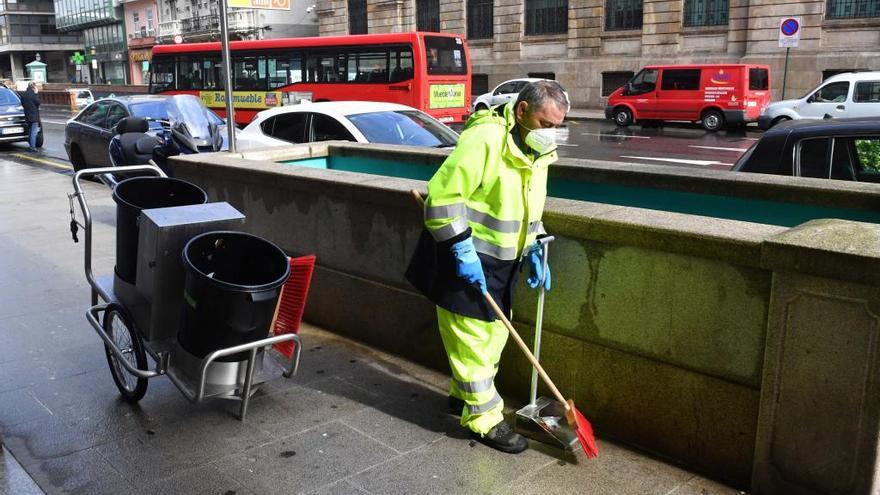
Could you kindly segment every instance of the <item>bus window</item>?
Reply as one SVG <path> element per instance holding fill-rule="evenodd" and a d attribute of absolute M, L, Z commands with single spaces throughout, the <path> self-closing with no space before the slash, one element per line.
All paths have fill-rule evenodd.
<path fill-rule="evenodd" d="M 161 92 L 175 89 L 175 66 L 173 56 L 166 58 L 157 58 L 152 62 L 151 71 L 151 76 L 150 93 L 156 94 Z"/>
<path fill-rule="evenodd" d="M 307 59 L 306 82 L 329 82 L 334 83 L 347 81 L 346 66 L 346 53 L 334 51 L 332 52 L 321 52 L 309 54 Z"/>
<path fill-rule="evenodd" d="M 219 58 L 210 56 L 202 59 L 202 70 L 204 86 L 204 89 L 209 90 L 224 90 L 224 75 L 222 71 L 222 66 Z"/>
<path fill-rule="evenodd" d="M 381 83 L 388 83 L 388 51 L 369 51 L 371 52 L 358 53 L 352 54 L 350 58 L 356 59 L 356 82 Z"/>
<path fill-rule="evenodd" d="M 302 71 L 301 56 L 298 54 L 291 55 L 287 54 L 279 54 L 275 55 L 269 55 L 268 60 L 269 84 L 269 90 L 282 87 L 286 85 L 302 81 Z"/>
<path fill-rule="evenodd" d="M 390 52 L 390 82 L 394 83 L 408 80 L 413 78 L 413 60 L 411 47 L 402 47 L 400 48 L 392 48 Z"/>
<path fill-rule="evenodd" d="M 427 73 L 431 75 L 460 74 L 466 74 L 467 69 L 463 44 L 460 38 L 456 38 L 429 36 L 425 36 L 424 39 L 427 63 Z"/>
<path fill-rule="evenodd" d="M 203 88 L 202 75 L 202 66 L 200 60 L 190 57 L 179 57 L 177 64 L 177 74 L 178 80 L 177 85 L 177 89 L 184 90 L 199 90 Z"/>
<path fill-rule="evenodd" d="M 234 70 L 233 74 L 234 80 L 233 86 L 235 90 L 247 91 L 251 90 L 260 91 L 266 91 L 268 88 L 268 78 L 267 61 L 265 57 L 252 55 L 250 56 L 234 57 Z"/>

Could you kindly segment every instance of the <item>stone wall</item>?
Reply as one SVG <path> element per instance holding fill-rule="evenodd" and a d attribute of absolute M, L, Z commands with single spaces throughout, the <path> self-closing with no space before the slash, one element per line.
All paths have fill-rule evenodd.
<path fill-rule="evenodd" d="M 569 30 L 567 34 L 546 36 L 524 36 L 523 0 L 494 0 L 494 37 L 490 40 L 474 40 L 470 42 L 473 72 L 488 75 L 490 87 L 512 77 L 524 77 L 531 72 L 551 72 L 567 88 L 575 106 L 600 108 L 606 100 L 601 96 L 602 73 L 613 71 L 638 71 L 643 65 L 661 63 L 762 63 L 771 65 L 774 99 L 780 99 L 785 50 L 777 47 L 779 21 L 784 16 L 800 16 L 802 21 L 801 45 L 791 51 L 786 96 L 801 96 L 822 80 L 822 72 L 828 70 L 865 69 L 880 70 L 880 19 L 829 20 L 825 18 L 826 0 L 730 0 L 728 25 L 723 26 L 683 27 L 682 14 L 683 2 L 668 0 L 644 0 L 643 28 L 629 31 L 606 31 L 603 0 L 569 0 Z M 414 29 L 413 0 L 399 0 L 404 6 L 395 11 L 398 17 L 392 19 L 376 10 L 388 1 L 368 0 L 370 32 L 388 32 L 392 26 L 404 30 Z M 466 35 L 466 2 L 462 0 L 444 0 L 440 2 L 441 31 Z M 320 18 L 320 34 L 347 34 L 347 26 L 335 22 L 335 15 Z M 333 12 L 344 12 L 346 3 L 338 0 L 319 0 L 318 5 L 333 5 Z"/>
<path fill-rule="evenodd" d="M 781 227 L 578 201 L 549 199 L 543 220 L 557 239 L 549 251 L 554 285 L 546 300 L 542 360 L 564 395 L 573 398 L 603 437 L 628 443 L 754 493 L 866 493 L 874 478 L 880 409 L 876 391 L 880 370 L 876 360 L 880 322 L 880 225 L 821 219 L 792 229 Z M 318 261 L 305 318 L 331 330 L 443 370 L 446 366 L 432 305 L 410 287 L 402 277 L 421 227 L 421 213 L 407 191 L 424 187 L 424 182 L 277 164 L 286 160 L 329 156 L 396 158 L 409 165 L 436 166 L 446 154 L 441 151 L 321 143 L 227 156 L 193 155 L 172 159 L 177 176 L 203 186 L 211 200 L 227 201 L 247 215 L 247 230 L 273 240 L 291 254 L 317 253 Z M 696 192 L 877 209 L 877 185 L 847 185 L 711 171 L 681 171 L 671 175 L 656 167 L 609 167 L 587 162 L 562 166 L 560 172 L 623 185 L 638 183 Z M 520 404 L 526 399 L 530 368 L 511 344 L 503 354 L 498 383 L 504 394 Z M 535 292 L 519 287 L 513 316 L 526 341 L 530 340 L 535 319 Z"/>

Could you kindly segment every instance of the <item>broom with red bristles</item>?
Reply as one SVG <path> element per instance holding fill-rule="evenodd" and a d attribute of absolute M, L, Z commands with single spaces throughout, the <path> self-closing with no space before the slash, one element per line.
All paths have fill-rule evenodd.
<path fill-rule="evenodd" d="M 564 398 L 549 376 L 535 357 L 496 302 L 488 292 L 483 292 L 483 296 L 498 318 L 502 321 L 514 340 L 559 402 L 564 405 L 566 419 L 570 427 L 574 430 L 587 458 L 591 459 L 598 456 L 598 448 L 591 424 L 575 406 L 573 400 Z M 423 209 L 424 201 L 419 192 L 413 189 L 411 193 Z"/>

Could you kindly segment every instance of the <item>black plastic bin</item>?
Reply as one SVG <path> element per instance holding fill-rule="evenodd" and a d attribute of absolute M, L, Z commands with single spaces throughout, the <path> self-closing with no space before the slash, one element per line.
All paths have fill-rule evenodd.
<path fill-rule="evenodd" d="M 179 179 L 156 177 L 134 177 L 119 182 L 114 188 L 112 196 L 117 205 L 116 268 L 117 276 L 132 285 L 136 282 L 139 230 L 139 219 L 141 211 L 146 209 L 203 204 L 207 202 L 207 195 L 202 189 L 191 183 Z"/>
<path fill-rule="evenodd" d="M 187 243 L 182 254 L 186 272 L 184 316 L 178 339 L 183 349 L 202 359 L 212 351 L 266 338 L 280 292 L 290 273 L 288 258 L 282 250 L 267 240 L 245 233 L 229 231 L 214 231 L 196 236 Z M 247 358 L 247 352 L 218 359 L 224 361 L 238 361 Z"/>

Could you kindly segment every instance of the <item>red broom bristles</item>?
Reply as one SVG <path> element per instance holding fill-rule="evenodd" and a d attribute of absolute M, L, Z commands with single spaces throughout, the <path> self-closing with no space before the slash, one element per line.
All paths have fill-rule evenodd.
<path fill-rule="evenodd" d="M 590 459 L 598 457 L 599 452 L 592 427 L 590 423 L 574 405 L 573 400 L 569 399 L 567 402 L 568 408 L 566 412 L 566 416 L 570 426 L 575 430 L 579 442 L 582 447 L 587 458 Z"/>

